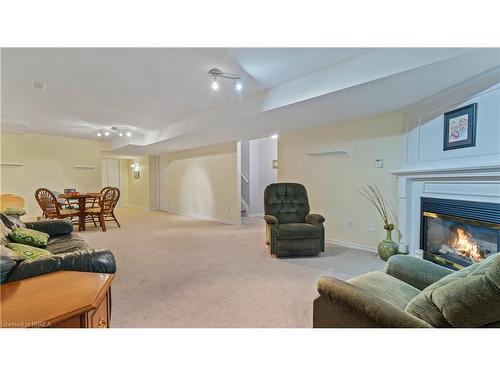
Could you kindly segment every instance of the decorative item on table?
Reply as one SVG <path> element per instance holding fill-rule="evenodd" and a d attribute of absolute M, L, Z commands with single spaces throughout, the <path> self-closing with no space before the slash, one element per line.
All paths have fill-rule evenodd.
<path fill-rule="evenodd" d="M 21 208 L 5 208 L 0 211 L 0 212 L 7 216 L 13 217 L 19 220 L 21 216 L 25 215 L 26 213 L 25 209 Z"/>
<path fill-rule="evenodd" d="M 379 243 L 377 250 L 380 258 L 386 261 L 393 255 L 398 254 L 398 244 L 392 240 L 392 231 L 395 230 L 398 237 L 398 243 L 401 239 L 401 233 L 399 227 L 399 223 L 397 215 L 393 205 L 392 205 L 390 200 L 385 198 L 376 184 L 373 183 L 372 185 L 362 186 L 362 191 L 358 192 L 372 203 L 380 215 L 383 221 L 385 230 L 387 231 L 385 239 Z"/>
<path fill-rule="evenodd" d="M 445 151 L 455 149 L 475 146 L 476 134 L 477 102 L 451 111 L 444 114 L 444 137 L 443 150 Z"/>

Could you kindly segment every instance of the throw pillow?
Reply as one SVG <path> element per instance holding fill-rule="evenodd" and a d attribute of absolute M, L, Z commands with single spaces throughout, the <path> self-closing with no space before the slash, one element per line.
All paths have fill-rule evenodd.
<path fill-rule="evenodd" d="M 38 247 L 46 247 L 48 243 L 49 235 L 43 232 L 31 229 L 23 228 L 17 228 L 10 233 L 9 233 L 8 237 L 14 242 L 27 245 Z"/>
<path fill-rule="evenodd" d="M 20 220 L 10 216 L 8 216 L 2 213 L 0 213 L 0 218 L 3 223 L 6 226 L 11 230 L 13 230 L 17 228 L 26 228 L 26 225 L 21 221 Z"/>
<path fill-rule="evenodd" d="M 50 257 L 52 256 L 52 253 L 44 249 L 39 248 L 18 243 L 10 243 L 6 246 L 15 252 L 25 259 L 36 260 L 41 258 Z"/>
<path fill-rule="evenodd" d="M 3 221 L 0 220 L 0 244 L 3 246 L 5 246 L 8 242 L 9 244 L 8 235 L 11 231 L 8 227 L 4 225 Z"/>

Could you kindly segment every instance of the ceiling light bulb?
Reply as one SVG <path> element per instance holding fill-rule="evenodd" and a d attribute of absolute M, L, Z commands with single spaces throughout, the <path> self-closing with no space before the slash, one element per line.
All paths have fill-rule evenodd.
<path fill-rule="evenodd" d="M 238 80 L 236 83 L 235 87 L 237 91 L 241 91 L 243 86 L 242 87 L 242 83 Z"/>
<path fill-rule="evenodd" d="M 121 133 L 120 131 L 118 134 L 119 137 L 122 137 L 123 135 L 122 131 Z"/>
<path fill-rule="evenodd" d="M 270 137 L 273 139 L 278 139 L 278 135 L 276 134 L 275 134 Z"/>
<path fill-rule="evenodd" d="M 102 133 L 101 132 L 97 132 L 97 136 L 100 137 L 102 136 Z"/>
<path fill-rule="evenodd" d="M 104 135 L 107 136 L 111 135 L 110 134 L 110 132 L 109 131 L 105 131 Z"/>
<path fill-rule="evenodd" d="M 132 133 L 130 132 L 126 132 L 126 136 L 129 137 L 133 136 L 132 135 Z"/>
<path fill-rule="evenodd" d="M 214 80 L 212 83 L 212 89 L 214 90 L 218 90 L 219 86 L 219 84 Z"/>

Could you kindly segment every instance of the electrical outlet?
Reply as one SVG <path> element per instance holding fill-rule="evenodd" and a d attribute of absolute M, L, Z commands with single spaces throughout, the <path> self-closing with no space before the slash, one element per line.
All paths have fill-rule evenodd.
<path fill-rule="evenodd" d="M 347 223 L 347 227 L 348 229 L 352 229 L 352 221 L 348 221 Z"/>
<path fill-rule="evenodd" d="M 368 231 L 370 231 L 370 232 L 374 231 L 374 225 L 373 223 L 369 223 L 368 226 Z"/>

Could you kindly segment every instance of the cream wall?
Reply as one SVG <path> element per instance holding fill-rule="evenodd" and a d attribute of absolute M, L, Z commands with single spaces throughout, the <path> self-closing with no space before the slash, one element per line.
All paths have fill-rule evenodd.
<path fill-rule="evenodd" d="M 1 134 L 1 163 L 18 163 L 23 165 L 19 167 L 1 166 L 1 193 L 13 193 L 25 197 L 27 214 L 34 217 L 42 213 L 34 197 L 35 189 L 43 187 L 62 192 L 64 188 L 75 188 L 82 192 L 99 191 L 101 187 L 101 160 L 104 156 L 101 151 L 106 149 L 104 142 L 74 138 L 63 137 L 35 134 L 20 135 L 14 134 Z M 79 169 L 74 166 L 85 166 L 94 167 L 94 169 Z"/>
<path fill-rule="evenodd" d="M 132 160 L 129 160 L 127 164 L 128 176 L 128 206 L 150 209 L 151 208 L 150 203 L 150 184 L 149 161 L 149 156 L 142 156 Z M 133 164 L 139 164 L 140 179 L 134 179 L 133 173 L 134 169 L 130 166 Z"/>
<path fill-rule="evenodd" d="M 336 124 L 329 126 L 301 130 L 280 134 L 278 146 L 278 182 L 302 182 L 307 188 L 312 212 L 322 214 L 326 217 L 325 227 L 327 239 L 345 242 L 363 247 L 375 248 L 386 235 L 381 220 L 370 203 L 357 192 L 361 186 L 374 182 L 390 196 L 395 206 L 397 202 L 397 180 L 388 172 L 401 166 L 400 160 L 404 119 L 402 114 L 390 113 L 384 115 Z M 332 151 L 337 150 L 346 151 L 347 155 L 313 157 L 305 155 L 307 153 Z M 384 165 L 382 169 L 375 168 L 375 159 L 384 159 Z M 374 231 L 368 231 L 369 224 L 374 224 Z M 350 229 L 348 222 L 353 223 Z"/>
<path fill-rule="evenodd" d="M 240 200 L 240 169 L 237 143 L 227 143 L 197 149 L 172 153 L 168 154 L 168 164 L 166 176 L 166 189 L 159 188 L 167 192 L 169 211 L 174 213 L 229 223 L 241 223 Z"/>

